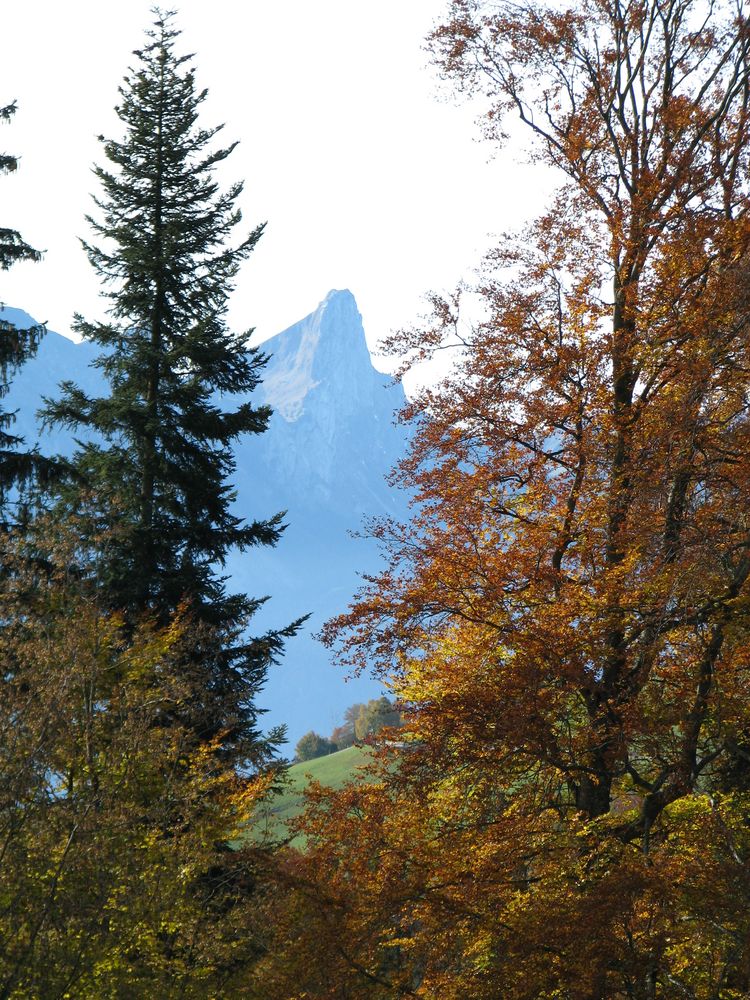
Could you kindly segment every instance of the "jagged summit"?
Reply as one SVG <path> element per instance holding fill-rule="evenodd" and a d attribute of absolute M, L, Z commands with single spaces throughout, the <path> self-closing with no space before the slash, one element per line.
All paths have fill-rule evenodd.
<path fill-rule="evenodd" d="M 311 391 L 321 385 L 327 385 L 340 395 L 347 396 L 355 386 L 361 391 L 362 381 L 371 382 L 373 370 L 360 315 L 354 296 L 347 290 L 332 290 L 312 313 L 285 331 L 271 338 L 262 345 L 272 358 L 263 376 L 262 395 L 287 422 L 297 421 L 304 411 L 306 398 Z"/>
<path fill-rule="evenodd" d="M 274 411 L 270 431 L 258 445 L 280 484 L 305 482 L 304 503 L 345 508 L 349 513 L 384 513 L 382 478 L 403 449 L 404 435 L 393 428 L 394 412 L 406 402 L 402 387 L 373 367 L 356 301 L 351 291 L 330 291 L 314 312 L 261 346 L 271 356 L 258 392 Z"/>

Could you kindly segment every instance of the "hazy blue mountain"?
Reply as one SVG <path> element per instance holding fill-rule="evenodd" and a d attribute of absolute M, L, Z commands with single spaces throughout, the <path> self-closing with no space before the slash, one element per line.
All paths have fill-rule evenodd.
<path fill-rule="evenodd" d="M 368 515 L 403 514 L 404 498 L 387 487 L 383 478 L 403 452 L 407 433 L 393 423 L 394 413 L 404 402 L 403 390 L 373 368 L 355 300 L 349 291 L 332 291 L 312 314 L 261 346 L 271 357 L 255 400 L 269 403 L 275 410 L 267 433 L 241 441 L 236 450 L 237 509 L 245 518 L 261 518 L 284 508 L 289 526 L 277 548 L 233 554 L 226 565 L 229 589 L 271 597 L 254 619 L 254 631 L 281 625 L 308 612 L 312 615 L 302 634 L 289 642 L 283 663 L 272 670 L 260 703 L 268 709 L 266 724 L 287 723 L 291 747 L 304 731 L 313 728 L 327 735 L 350 703 L 374 696 L 381 689 L 369 678 L 345 682 L 340 670 L 331 665 L 328 652 L 311 637 L 328 617 L 344 610 L 358 583 L 358 573 L 377 569 L 379 559 L 373 542 L 350 537 Z M 75 445 L 71 434 L 59 430 L 39 432 L 35 415 L 43 396 L 56 396 L 58 382 L 69 378 L 92 394 L 105 388 L 100 372 L 89 365 L 98 350 L 49 332 L 38 353 L 20 372 L 4 404 L 17 411 L 16 431 L 46 452 L 70 453 Z M 32 318 L 18 310 L 5 309 L 3 316 L 19 326 L 31 325 Z"/>
<path fill-rule="evenodd" d="M 87 393 L 103 393 L 105 384 L 100 372 L 89 365 L 99 351 L 89 343 L 78 344 L 50 330 L 43 340 L 37 356 L 26 363 L 15 376 L 8 395 L 2 404 L 3 409 L 16 410 L 16 420 L 11 429 L 12 433 L 22 435 L 29 446 L 38 441 L 44 453 L 70 454 L 75 446 L 73 437 L 68 431 L 56 429 L 41 433 L 36 415 L 44 397 L 57 397 L 59 381 L 73 378 Z M 0 315 L 19 328 L 25 328 L 35 324 L 36 320 L 20 309 L 4 308 Z"/>

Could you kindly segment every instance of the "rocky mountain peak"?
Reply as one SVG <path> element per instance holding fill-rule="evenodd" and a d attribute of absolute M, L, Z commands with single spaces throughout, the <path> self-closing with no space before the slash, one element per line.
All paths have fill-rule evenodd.
<path fill-rule="evenodd" d="M 341 404 L 354 393 L 361 399 L 362 390 L 368 387 L 375 375 L 381 385 L 384 377 L 373 369 L 359 311 L 354 297 L 349 290 L 332 290 L 313 313 L 263 344 L 262 348 L 272 356 L 264 374 L 261 391 L 265 399 L 285 421 L 294 422 L 304 414 L 309 393 L 318 387 L 327 388 L 338 396 Z"/>

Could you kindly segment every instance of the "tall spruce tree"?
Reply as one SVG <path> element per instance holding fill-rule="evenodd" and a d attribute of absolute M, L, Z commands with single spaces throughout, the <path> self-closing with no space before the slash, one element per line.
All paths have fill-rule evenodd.
<path fill-rule="evenodd" d="M 0 409 L 0 526 L 6 528 L 16 518 L 10 515 L 9 506 L 11 496 L 19 496 L 18 491 L 36 476 L 46 476 L 52 465 L 34 452 L 23 451 L 23 438 L 11 433 L 10 429 L 15 419 L 14 412 Z M 35 354 L 45 330 L 43 324 L 20 329 L 5 318 L 0 318 L 0 400 L 7 395 L 13 377 L 22 365 Z M 18 261 L 39 261 L 42 255 L 27 243 L 16 230 L 0 226 L 0 269 L 7 270 Z M 12 154 L 0 153 L 0 173 L 13 173 L 18 167 L 18 158 Z M 0 122 L 8 123 L 17 110 L 16 102 L 0 107 Z"/>
<path fill-rule="evenodd" d="M 83 246 L 107 290 L 109 323 L 90 323 L 77 316 L 76 331 L 104 348 L 96 362 L 109 381 L 110 395 L 93 399 L 71 383 L 64 383 L 59 401 L 47 401 L 46 420 L 86 432 L 90 441 L 81 445 L 73 461 L 84 484 L 63 493 L 62 508 L 94 511 L 93 527 L 115 528 L 102 562 L 102 584 L 111 605 L 134 617 L 146 614 L 164 624 L 179 605 L 187 604 L 196 624 L 186 662 L 205 670 L 205 698 L 192 707 L 195 728 L 206 740 L 220 736 L 225 749 L 235 748 L 239 763 L 268 746 L 257 734 L 254 695 L 293 626 L 248 641 L 243 631 L 260 601 L 226 593 L 225 580 L 218 571 L 229 549 L 274 544 L 283 529 L 282 514 L 247 524 L 232 512 L 233 443 L 241 434 L 265 431 L 271 410 L 246 400 L 259 381 L 267 356 L 245 346 L 250 333 L 230 333 L 225 322 L 227 299 L 240 266 L 263 233 L 260 225 L 234 246 L 228 242 L 241 217 L 236 205 L 242 184 L 220 191 L 214 168 L 228 157 L 236 144 L 217 149 L 212 141 L 222 126 L 206 129 L 198 125 L 198 111 L 207 93 L 196 89 L 191 55 L 176 55 L 172 14 L 156 11 L 156 20 L 120 88 L 121 102 L 115 109 L 125 130 L 122 140 L 102 140 L 108 166 L 94 168 L 104 194 L 95 199 L 99 219 L 87 218 L 98 240 Z"/>

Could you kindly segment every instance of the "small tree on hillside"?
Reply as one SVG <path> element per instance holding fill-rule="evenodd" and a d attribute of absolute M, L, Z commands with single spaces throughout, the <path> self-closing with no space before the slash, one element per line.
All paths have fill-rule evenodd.
<path fill-rule="evenodd" d="M 345 710 L 342 724 L 334 729 L 331 735 L 331 740 L 336 743 L 340 750 L 354 744 L 357 738 L 356 729 L 356 724 L 360 714 L 366 707 L 363 703 L 354 703 Z"/>
<path fill-rule="evenodd" d="M 344 720 L 343 725 L 351 728 L 354 730 L 361 711 L 366 707 L 364 703 L 354 703 L 345 710 L 344 715 Z"/>
<path fill-rule="evenodd" d="M 308 761 L 335 752 L 339 748 L 335 743 L 313 731 L 308 731 L 298 742 L 295 749 L 296 758 L 300 761 Z"/>
<path fill-rule="evenodd" d="M 377 734 L 382 728 L 400 725 L 401 717 L 394 704 L 387 697 L 383 696 L 377 699 L 372 699 L 365 705 L 361 705 L 355 725 L 356 738 L 361 740 L 370 735 Z"/>
<path fill-rule="evenodd" d="M 353 725 L 344 724 L 334 728 L 330 737 L 331 741 L 336 745 L 339 750 L 352 746 L 356 740 L 356 736 Z"/>

